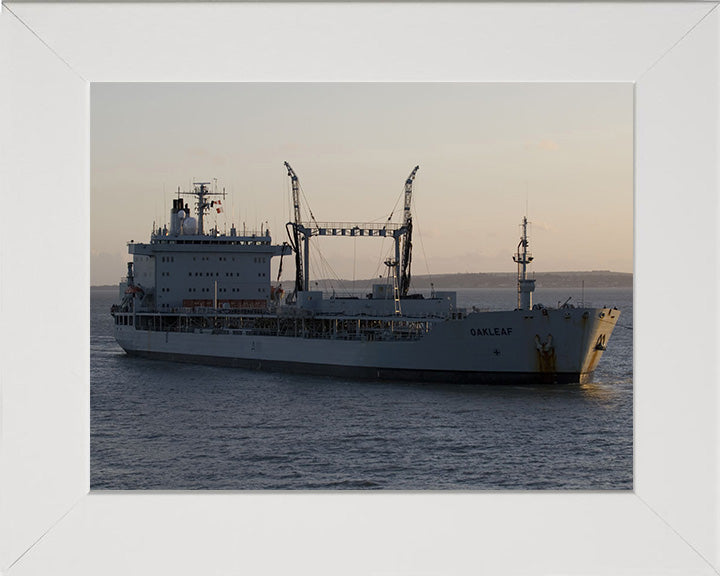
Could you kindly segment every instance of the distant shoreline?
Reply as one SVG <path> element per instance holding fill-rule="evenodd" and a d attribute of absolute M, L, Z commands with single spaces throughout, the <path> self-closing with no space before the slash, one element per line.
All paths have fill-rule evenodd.
<path fill-rule="evenodd" d="M 580 287 L 584 284 L 584 288 L 633 288 L 633 273 L 628 273 L 605 271 L 570 271 L 568 272 L 548 272 L 531 274 L 536 280 L 536 288 L 559 288 Z M 412 276 L 411 289 L 420 290 L 429 290 L 432 282 L 435 289 L 502 288 L 516 288 L 517 273 L 507 272 L 500 273 L 464 273 Z M 345 288 L 365 288 L 372 283 L 382 283 L 383 279 L 373 279 L 332 281 L 325 279 L 317 281 L 323 289 L 328 289 L 330 282 L 341 282 Z M 113 285 L 93 285 L 90 289 L 118 289 L 118 284 Z M 282 281 L 288 285 L 292 283 L 292 278 L 286 278 Z"/>

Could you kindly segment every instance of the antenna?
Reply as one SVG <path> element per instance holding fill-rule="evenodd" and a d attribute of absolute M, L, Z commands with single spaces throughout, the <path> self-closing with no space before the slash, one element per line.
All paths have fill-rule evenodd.
<path fill-rule="evenodd" d="M 526 216 L 522 218 L 521 228 L 522 234 L 515 254 L 512 259 L 518 264 L 518 278 L 517 282 L 518 300 L 518 304 L 517 308 L 521 310 L 528 310 L 532 309 L 532 293 L 535 288 L 535 280 L 527 278 L 527 267 L 534 259 L 532 255 L 528 250 L 529 243 L 527 232 L 528 221 Z"/>

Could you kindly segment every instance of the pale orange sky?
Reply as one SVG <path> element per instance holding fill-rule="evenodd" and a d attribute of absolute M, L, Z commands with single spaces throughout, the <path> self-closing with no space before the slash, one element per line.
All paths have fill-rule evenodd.
<path fill-rule="evenodd" d="M 318 221 L 385 221 L 397 203 L 393 220 L 401 221 L 403 183 L 414 166 L 420 164 L 414 187 L 414 274 L 466 272 L 515 272 L 512 256 L 518 241 L 518 223 L 528 207 L 535 271 L 594 270 L 633 271 L 633 101 L 632 84 L 91 84 L 91 89 L 91 284 L 115 284 L 125 272 L 127 240 L 148 241 L 152 223 L 167 223 L 171 199 L 178 186 L 186 190 L 192 180 L 216 180 L 229 194 L 218 226 L 258 228 L 267 221 L 276 244 L 286 240 L 285 224 L 290 218 L 290 185 L 283 163 L 286 159 L 294 168 L 315 217 Z M 369 278 L 385 271 L 381 263 L 391 249 L 390 240 L 322 238 L 311 241 L 331 267 L 323 265 L 315 249 L 311 277 Z M 283 279 L 293 278 L 292 258 L 285 258 Z"/>

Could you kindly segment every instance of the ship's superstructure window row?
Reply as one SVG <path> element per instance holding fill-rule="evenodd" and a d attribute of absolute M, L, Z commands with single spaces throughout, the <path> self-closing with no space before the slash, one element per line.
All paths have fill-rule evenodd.
<path fill-rule="evenodd" d="M 200 240 L 171 240 L 164 237 L 162 238 L 153 238 L 152 243 L 154 244 L 171 245 L 175 244 L 182 245 L 210 245 L 249 246 L 270 246 L 271 242 L 269 238 L 261 240 L 230 240 L 222 237 L 214 238 L 208 238 Z"/>

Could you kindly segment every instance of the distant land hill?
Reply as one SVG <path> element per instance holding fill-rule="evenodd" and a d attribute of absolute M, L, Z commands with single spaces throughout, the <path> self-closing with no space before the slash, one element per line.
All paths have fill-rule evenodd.
<path fill-rule="evenodd" d="M 585 288 L 633 288 L 633 274 L 600 270 L 594 271 L 547 272 L 534 274 L 530 276 L 536 278 L 536 288 L 559 288 L 580 287 L 584 281 Z M 516 288 L 517 273 L 504 273 L 465 273 L 412 276 L 412 288 L 419 290 L 430 289 L 431 281 L 435 288 L 440 290 L 458 288 Z M 343 286 L 349 289 L 358 288 L 363 289 L 374 283 L 382 283 L 380 279 L 366 279 L 354 281 L 342 280 Z M 329 289 L 330 285 L 336 283 L 328 280 L 319 280 L 317 284 L 324 289 Z M 91 287 L 94 289 L 117 289 L 117 285 L 103 285 Z M 289 278 L 283 278 L 283 284 L 288 286 L 293 280 Z"/>
<path fill-rule="evenodd" d="M 536 278 L 536 288 L 557 288 L 580 287 L 584 281 L 585 288 L 633 288 L 633 274 L 607 271 L 602 271 L 539 272 L 535 274 L 530 274 L 530 278 Z M 430 283 L 433 282 L 435 289 L 458 288 L 515 288 L 517 284 L 517 273 L 463 273 L 461 274 L 450 274 L 413 276 L 411 284 L 417 289 L 430 288 Z"/>

